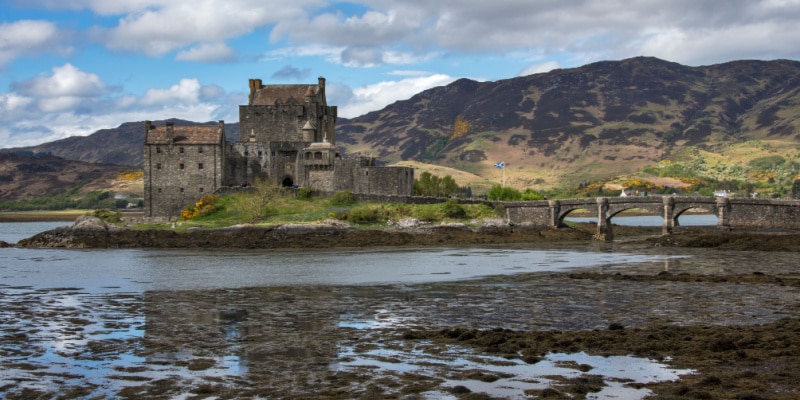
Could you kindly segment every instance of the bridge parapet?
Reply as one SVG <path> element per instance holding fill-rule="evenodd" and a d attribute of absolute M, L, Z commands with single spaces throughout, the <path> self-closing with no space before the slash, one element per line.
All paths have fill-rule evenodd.
<path fill-rule="evenodd" d="M 678 217 L 689 209 L 701 209 L 717 215 L 717 228 L 728 230 L 733 229 L 800 229 L 800 201 L 784 201 L 780 200 L 667 196 L 652 196 L 650 197 L 606 197 L 524 202 L 511 202 L 495 203 L 504 205 L 507 222 L 523 225 L 534 225 L 556 227 L 562 226 L 564 218 L 571 212 L 579 209 L 586 210 L 593 216 L 598 218 L 597 238 L 603 240 L 613 240 L 613 235 L 611 220 L 617 214 L 628 209 L 640 209 L 664 217 L 662 234 L 671 234 L 678 223 Z"/>

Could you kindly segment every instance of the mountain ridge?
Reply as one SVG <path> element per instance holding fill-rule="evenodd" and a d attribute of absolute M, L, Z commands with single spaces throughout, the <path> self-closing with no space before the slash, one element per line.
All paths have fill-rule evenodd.
<path fill-rule="evenodd" d="M 792 166 L 800 162 L 800 62 L 789 60 L 738 60 L 720 64 L 692 67 L 651 57 L 636 57 L 618 61 L 599 61 L 579 67 L 486 82 L 461 78 L 447 85 L 429 89 L 375 111 L 351 119 L 339 118 L 337 125 L 337 145 L 343 154 L 366 154 L 390 163 L 405 161 L 441 165 L 499 182 L 500 174 L 493 165 L 501 160 L 507 164 L 503 174 L 509 185 L 519 188 L 569 186 L 626 175 L 663 162 L 683 162 L 700 167 L 695 172 L 733 179 L 749 179 L 747 174 L 759 172 L 747 166 L 754 159 L 781 156 Z M 71 159 L 141 166 L 144 122 L 127 122 L 117 128 L 101 130 L 87 137 L 75 137 L 20 149 L 3 149 L 13 152 L 49 153 Z M 238 123 L 227 123 L 228 141 L 238 137 Z M 173 120 L 177 125 L 193 122 Z"/>
<path fill-rule="evenodd" d="M 495 161 L 503 161 L 537 179 L 572 182 L 566 175 L 589 169 L 599 172 L 580 179 L 603 179 L 653 164 L 686 147 L 695 146 L 711 149 L 723 145 L 763 139 L 789 143 L 798 143 L 800 91 L 800 63 L 788 60 L 768 61 L 738 61 L 702 67 L 690 67 L 649 57 L 639 57 L 620 61 L 603 61 L 580 67 L 490 82 L 479 82 L 461 79 L 443 87 L 430 89 L 378 111 L 356 118 L 339 127 L 337 138 L 353 151 L 372 151 L 389 161 L 406 160 L 426 161 L 488 176 Z M 518 184 L 527 185 L 526 179 L 509 171 Z"/>

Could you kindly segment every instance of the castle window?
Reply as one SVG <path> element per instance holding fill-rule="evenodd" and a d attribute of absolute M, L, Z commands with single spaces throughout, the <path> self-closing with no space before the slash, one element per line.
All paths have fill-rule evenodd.
<path fill-rule="evenodd" d="M 204 191 L 204 190 L 201 186 L 199 189 L 200 194 L 201 193 L 205 192 Z"/>
<path fill-rule="evenodd" d="M 203 163 L 198 163 L 198 169 L 201 169 L 202 171 L 203 167 Z"/>
<path fill-rule="evenodd" d="M 184 188 L 180 188 L 180 193 L 184 193 Z"/>
<path fill-rule="evenodd" d="M 182 170 L 184 169 L 184 164 L 182 163 L 179 164 L 179 169 Z"/>
<path fill-rule="evenodd" d="M 161 169 L 161 163 L 157 163 L 156 165 L 156 169 L 159 170 Z"/>
<path fill-rule="evenodd" d="M 244 153 L 244 154 L 246 157 L 249 156 L 249 152 L 246 150 Z"/>
<path fill-rule="evenodd" d="M 263 153 L 260 149 L 258 152 L 258 157 L 262 157 Z"/>
<path fill-rule="evenodd" d="M 198 153 L 203 153 L 203 147 L 201 146 L 199 147 L 198 148 Z"/>
<path fill-rule="evenodd" d="M 160 189 L 159 187 L 157 190 L 158 193 L 161 193 L 162 191 L 161 187 Z"/>
<path fill-rule="evenodd" d="M 160 154 L 161 152 L 161 148 L 158 146 L 156 146 L 156 153 Z"/>
<path fill-rule="evenodd" d="M 320 152 L 315 152 L 314 155 L 314 159 L 317 160 L 321 160 L 322 158 L 322 153 Z"/>
<path fill-rule="evenodd" d="M 273 157 L 276 155 L 275 151 L 272 151 L 271 154 L 272 158 Z"/>
<path fill-rule="evenodd" d="M 184 153 L 184 149 L 183 147 L 179 147 L 179 153 L 183 154 Z"/>

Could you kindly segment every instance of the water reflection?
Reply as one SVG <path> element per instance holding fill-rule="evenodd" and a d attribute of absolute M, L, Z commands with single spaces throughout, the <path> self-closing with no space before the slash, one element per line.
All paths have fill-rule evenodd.
<path fill-rule="evenodd" d="M 445 390 L 463 386 L 470 391 L 508 399 L 527 398 L 526 391 L 541 390 L 559 386 L 561 381 L 589 375 L 601 376 L 606 387 L 589 398 L 641 399 L 652 393 L 648 390 L 636 386 L 640 384 L 678 380 L 682 376 L 694 371 L 673 369 L 651 360 L 629 356 L 591 356 L 582 352 L 570 354 L 552 353 L 533 365 L 520 360 L 493 356 L 475 355 L 471 350 L 452 345 L 435 354 L 426 352 L 425 347 L 431 344 L 422 342 L 419 347 L 406 352 L 381 348 L 360 352 L 351 347 L 342 347 L 338 356 L 346 360 L 332 365 L 334 370 L 370 370 L 374 374 L 405 374 L 410 373 L 427 376 L 441 376 L 446 378 L 441 385 Z M 421 394 L 441 398 L 443 391 Z M 464 378 L 479 374 L 483 379 Z"/>
<path fill-rule="evenodd" d="M 659 227 L 663 225 L 664 221 L 663 216 L 653 215 L 645 215 L 631 216 L 619 215 L 612 218 L 611 221 L 614 225 L 627 226 Z M 717 216 L 712 214 L 686 214 L 678 217 L 678 226 L 717 226 Z M 566 216 L 565 221 L 588 223 L 597 223 L 597 217 L 574 217 Z"/>
<path fill-rule="evenodd" d="M 148 250 L 126 249 L 94 250 L 32 249 L 0 248 L 0 272 L 6 285 L 45 288 L 70 286 L 94 293 L 121 292 L 139 292 L 147 290 L 184 290 L 262 286 L 301 285 L 353 285 L 452 281 L 500 274 L 566 270 L 605 264 L 628 264 L 652 261 L 663 256 L 611 252 L 541 249 L 494 249 L 422 248 L 296 251 L 252 250 Z"/>

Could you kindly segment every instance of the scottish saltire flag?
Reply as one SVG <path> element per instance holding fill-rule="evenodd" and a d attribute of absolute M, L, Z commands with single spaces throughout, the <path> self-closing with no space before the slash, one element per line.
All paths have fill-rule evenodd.
<path fill-rule="evenodd" d="M 505 167 L 505 163 L 504 162 L 501 162 L 494 164 L 494 167 L 497 168 L 503 168 Z"/>

